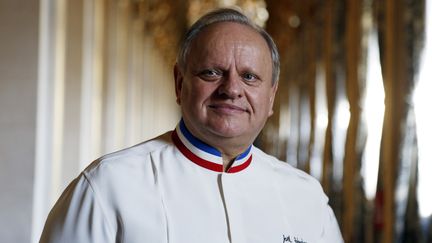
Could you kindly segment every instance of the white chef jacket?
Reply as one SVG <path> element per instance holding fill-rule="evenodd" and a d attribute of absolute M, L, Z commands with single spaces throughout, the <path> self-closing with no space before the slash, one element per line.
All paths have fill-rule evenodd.
<path fill-rule="evenodd" d="M 319 183 L 309 175 L 284 163 L 252 146 L 239 156 L 227 172 L 223 172 L 223 162 L 220 152 L 194 137 L 181 121 L 174 131 L 169 132 L 154 139 L 115 153 L 107 155 L 95 161 L 87 168 L 67 187 L 49 215 L 40 242 L 83 243 L 89 242 L 166 243 L 295 243 L 343 242 L 337 222 Z"/>

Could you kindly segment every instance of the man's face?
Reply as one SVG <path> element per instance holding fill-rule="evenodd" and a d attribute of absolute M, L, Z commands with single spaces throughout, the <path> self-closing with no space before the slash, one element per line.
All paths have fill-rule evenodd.
<path fill-rule="evenodd" d="M 208 144 L 213 145 L 219 141 L 230 139 L 230 144 L 234 144 L 247 146 L 251 144 L 263 127 L 267 119 L 272 113 L 273 102 L 277 86 L 271 84 L 272 72 L 272 61 L 270 51 L 264 39 L 250 27 L 236 23 L 228 22 L 221 22 L 207 27 L 192 41 L 187 59 L 185 71 L 176 66 L 175 71 L 177 102 L 181 105 L 182 115 L 187 127 L 196 136 Z"/>

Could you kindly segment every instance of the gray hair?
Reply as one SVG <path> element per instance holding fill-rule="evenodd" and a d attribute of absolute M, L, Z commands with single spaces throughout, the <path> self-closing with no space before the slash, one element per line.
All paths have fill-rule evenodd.
<path fill-rule="evenodd" d="M 242 24 L 250 27 L 262 36 L 266 42 L 269 48 L 271 53 L 272 63 L 272 84 L 274 85 L 277 81 L 279 77 L 280 69 L 280 65 L 279 54 L 276 45 L 273 40 L 271 36 L 262 28 L 257 25 L 246 16 L 240 12 L 236 10 L 227 8 L 220 8 L 222 9 L 217 9 L 206 14 L 199 19 L 190 27 L 181 43 L 179 51 L 177 57 L 177 62 L 179 66 L 182 70 L 186 70 L 186 60 L 189 53 L 189 49 L 192 42 L 204 28 L 212 24 L 223 22 L 233 22 Z"/>

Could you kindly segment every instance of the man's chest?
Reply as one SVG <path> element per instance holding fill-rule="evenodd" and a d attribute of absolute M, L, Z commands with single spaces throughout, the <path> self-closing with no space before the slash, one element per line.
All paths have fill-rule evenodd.
<path fill-rule="evenodd" d="M 277 243 L 292 242 L 314 242 L 314 238 L 317 234 L 312 233 L 314 226 L 309 224 L 306 228 L 308 214 L 303 212 L 301 208 L 290 207 L 290 202 L 286 200 L 271 179 L 253 175 L 245 176 L 231 175 L 223 173 L 212 178 L 204 175 L 191 176 L 185 175 L 176 180 L 171 176 L 162 183 L 162 197 L 164 202 L 169 243 L 196 242 L 221 243 L 225 242 L 246 243 L 252 243 L 273 242 Z"/>

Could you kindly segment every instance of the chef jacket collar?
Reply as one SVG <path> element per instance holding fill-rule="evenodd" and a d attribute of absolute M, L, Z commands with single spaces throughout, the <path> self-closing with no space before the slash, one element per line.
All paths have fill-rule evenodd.
<path fill-rule="evenodd" d="M 172 133 L 172 138 L 174 143 L 183 155 L 196 164 L 207 169 L 217 172 L 223 172 L 223 161 L 222 156 L 220 151 L 213 147 L 205 143 L 192 135 L 186 127 L 182 118 L 175 130 Z M 231 166 L 227 171 L 227 173 L 235 173 L 243 170 L 249 166 L 252 160 L 252 156 L 251 152 L 252 148 L 251 144 L 243 153 L 237 156 L 235 160 Z"/>

